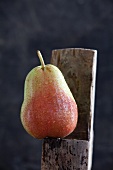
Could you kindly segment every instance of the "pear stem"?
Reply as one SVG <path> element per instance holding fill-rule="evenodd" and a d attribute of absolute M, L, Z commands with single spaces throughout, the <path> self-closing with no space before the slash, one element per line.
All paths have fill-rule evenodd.
<path fill-rule="evenodd" d="M 45 64 L 41 53 L 38 49 L 37 52 L 37 54 L 39 58 L 43 71 L 45 67 Z"/>

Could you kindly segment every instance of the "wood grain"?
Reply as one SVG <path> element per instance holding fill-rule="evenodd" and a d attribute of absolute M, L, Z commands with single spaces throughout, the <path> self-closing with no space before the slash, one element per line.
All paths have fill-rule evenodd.
<path fill-rule="evenodd" d="M 88 165 L 87 161 L 88 163 L 88 141 L 84 141 L 80 140 L 80 141 L 75 139 L 71 140 L 72 139 L 53 139 L 47 138 L 49 139 L 45 139 L 43 145 L 43 154 L 42 158 L 43 162 L 42 166 L 42 170 L 64 170 L 66 169 L 71 170 L 75 169 L 78 170 L 87 170 Z"/>

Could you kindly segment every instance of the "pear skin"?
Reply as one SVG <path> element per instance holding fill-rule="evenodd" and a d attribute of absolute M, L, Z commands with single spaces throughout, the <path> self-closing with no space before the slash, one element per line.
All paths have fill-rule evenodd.
<path fill-rule="evenodd" d="M 62 138 L 70 134 L 76 128 L 78 116 L 77 105 L 73 96 L 65 80 L 63 75 L 59 69 L 55 66 L 50 64 L 46 65 L 44 63 L 40 58 L 41 62 L 42 66 L 38 66 L 32 69 L 27 76 L 25 81 L 24 96 L 24 100 L 21 109 L 21 121 L 26 131 L 32 136 L 39 139 L 42 139 L 46 137 L 61 138 Z M 42 54 L 37 53 L 40 55 Z"/>

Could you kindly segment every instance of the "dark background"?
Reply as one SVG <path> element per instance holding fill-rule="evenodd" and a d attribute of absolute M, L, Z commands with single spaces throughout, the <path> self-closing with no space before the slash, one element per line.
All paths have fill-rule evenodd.
<path fill-rule="evenodd" d="M 95 132 L 94 151 L 93 166 L 92 170 L 113 170 L 113 92 L 113 0 L 52 0 L 48 1 L 34 0 L 0 0 L 0 104 L 1 102 L 0 111 L 0 170 L 40 170 L 41 148 L 41 141 L 30 137 L 24 130 L 20 121 L 20 109 L 23 98 L 23 94 L 24 80 L 28 72 L 35 66 L 39 65 L 39 61 L 36 55 L 36 50 L 38 49 L 42 51 L 46 63 L 49 63 L 52 49 L 72 47 L 80 47 L 96 49 L 98 50 L 98 65 L 96 89 L 95 118 L 94 128 Z"/>

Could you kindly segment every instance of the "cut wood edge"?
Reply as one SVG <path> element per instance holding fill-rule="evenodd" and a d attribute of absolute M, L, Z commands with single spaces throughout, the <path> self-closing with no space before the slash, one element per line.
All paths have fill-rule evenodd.
<path fill-rule="evenodd" d="M 96 83 L 96 77 L 97 63 L 97 50 L 94 50 L 93 64 L 92 73 L 92 77 L 93 75 L 92 80 L 91 89 L 90 96 L 91 106 L 90 104 L 91 115 L 92 113 L 91 118 L 91 123 L 90 134 L 89 147 L 88 162 L 88 170 L 91 170 L 92 164 L 93 150 L 94 133 L 94 114 L 95 100 L 95 93 L 96 87 L 95 89 Z"/>

